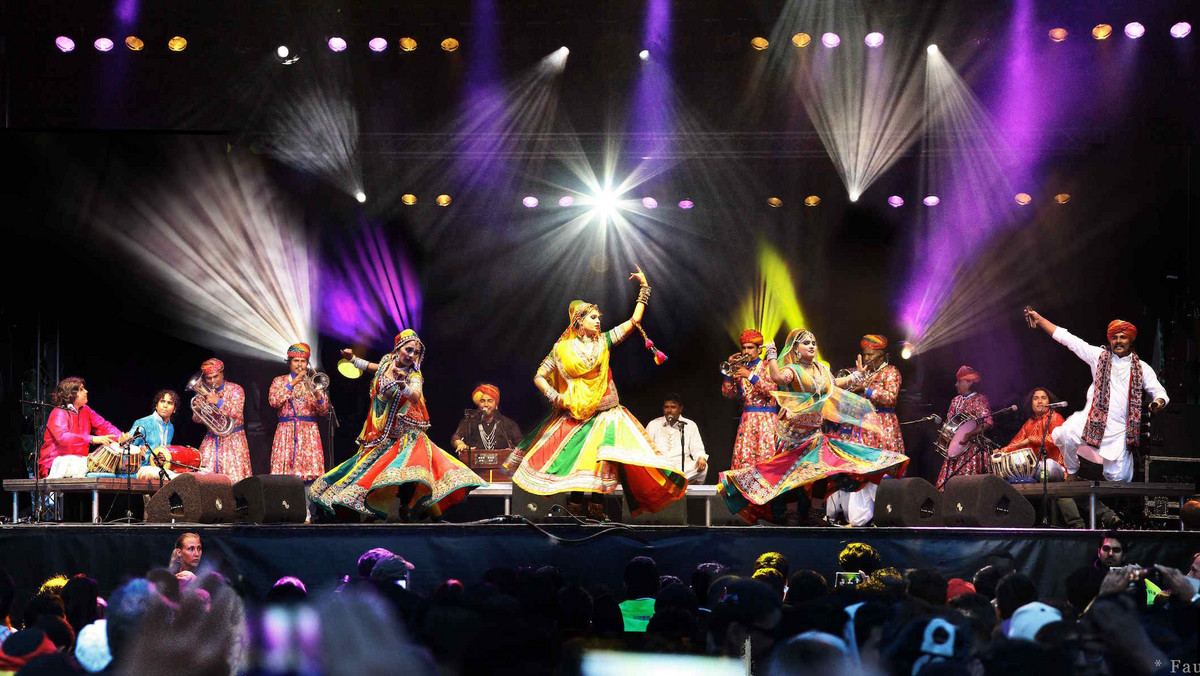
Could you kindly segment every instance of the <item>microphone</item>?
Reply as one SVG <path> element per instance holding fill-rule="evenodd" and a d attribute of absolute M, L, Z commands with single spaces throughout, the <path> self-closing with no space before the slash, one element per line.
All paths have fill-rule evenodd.
<path fill-rule="evenodd" d="M 1062 401 L 1051 403 L 1048 406 L 1049 409 L 1055 409 L 1064 408 L 1068 407 L 1068 401 Z"/>
<path fill-rule="evenodd" d="M 993 412 L 992 415 L 997 415 L 1004 414 L 1017 411 L 1019 407 L 1015 403 L 1005 408 Z"/>
<path fill-rule="evenodd" d="M 1036 328 L 1036 324 L 1034 319 L 1029 313 L 1033 311 L 1031 306 L 1028 305 L 1024 307 L 1025 314 L 1025 318 L 1029 327 L 1032 328 Z"/>

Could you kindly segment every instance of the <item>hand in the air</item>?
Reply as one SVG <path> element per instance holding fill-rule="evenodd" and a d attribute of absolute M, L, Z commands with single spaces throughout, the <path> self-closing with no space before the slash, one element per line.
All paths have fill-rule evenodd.
<path fill-rule="evenodd" d="M 1187 602 L 1196 594 L 1187 576 L 1177 569 L 1159 564 L 1153 565 L 1161 574 L 1165 583 L 1164 585 L 1171 593 L 1174 598 Z"/>
<path fill-rule="evenodd" d="M 855 370 L 861 372 L 865 371 L 862 356 L 861 354 L 856 356 Z"/>
<path fill-rule="evenodd" d="M 348 360 L 353 360 L 355 357 L 353 350 L 350 348 L 343 348 L 340 352 L 342 357 Z"/>
<path fill-rule="evenodd" d="M 649 286 L 645 275 L 641 268 L 635 264 L 636 272 L 630 274 L 629 279 L 637 279 L 641 286 Z"/>
<path fill-rule="evenodd" d="M 1025 308 L 1024 313 L 1027 321 L 1032 321 L 1034 327 L 1040 326 L 1044 319 L 1040 314 L 1031 308 Z"/>

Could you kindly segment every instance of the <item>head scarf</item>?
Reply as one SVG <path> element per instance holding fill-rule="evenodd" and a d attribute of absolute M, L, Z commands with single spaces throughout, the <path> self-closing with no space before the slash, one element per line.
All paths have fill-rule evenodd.
<path fill-rule="evenodd" d="M 201 364 L 201 371 L 205 376 L 221 373 L 224 371 L 224 365 L 222 361 L 216 358 L 212 358 L 205 361 Z"/>
<path fill-rule="evenodd" d="M 290 346 L 289 346 L 286 353 L 289 360 L 293 358 L 310 358 L 311 354 L 311 349 L 308 344 L 301 342 Z"/>
<path fill-rule="evenodd" d="M 571 337 L 577 321 L 594 309 L 598 309 L 598 305 L 581 300 L 574 300 L 569 304 L 568 313 L 568 326 L 560 336 L 559 341 L 565 340 Z"/>
<path fill-rule="evenodd" d="M 486 395 L 492 398 L 494 402 L 498 405 L 500 394 L 499 390 L 496 386 L 485 383 L 476 387 L 472 394 L 472 402 L 478 404 L 479 400 L 482 396 Z"/>
<path fill-rule="evenodd" d="M 1137 329 L 1132 323 L 1117 318 L 1108 324 L 1106 335 L 1110 342 L 1117 333 L 1125 332 L 1128 335 L 1131 341 L 1137 338 Z"/>
<path fill-rule="evenodd" d="M 426 348 L 416 332 L 412 329 L 405 329 L 395 337 L 394 353 L 398 353 L 401 348 L 411 343 L 416 343 L 418 351 L 414 363 L 415 367 L 420 370 L 421 364 L 425 355 Z"/>
<path fill-rule="evenodd" d="M 865 350 L 867 349 L 882 350 L 886 348 L 888 344 L 888 340 L 885 336 L 878 334 L 869 334 L 863 336 L 860 342 L 860 348 Z"/>
<path fill-rule="evenodd" d="M 963 365 L 958 370 L 956 374 L 956 380 L 965 380 L 972 383 L 977 383 L 981 381 L 982 377 L 975 369 L 967 365 Z"/>
<path fill-rule="evenodd" d="M 798 361 L 798 353 L 795 352 L 795 345 L 805 338 L 810 337 L 815 340 L 815 336 L 812 332 L 802 328 L 797 328 L 789 332 L 784 344 L 785 346 L 783 351 L 780 355 L 779 362 L 784 365 Z"/>
<path fill-rule="evenodd" d="M 752 343 L 761 346 L 764 342 L 764 337 L 760 332 L 754 329 L 745 329 L 740 336 L 740 344 Z"/>

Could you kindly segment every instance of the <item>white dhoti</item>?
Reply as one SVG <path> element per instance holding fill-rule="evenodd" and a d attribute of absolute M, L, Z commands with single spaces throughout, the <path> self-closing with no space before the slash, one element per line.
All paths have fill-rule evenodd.
<path fill-rule="evenodd" d="M 88 456 L 84 455 L 60 455 L 54 459 L 46 479 L 70 478 L 80 478 L 85 477 L 88 472 Z"/>
<path fill-rule="evenodd" d="M 843 521 L 857 527 L 865 526 L 872 521 L 877 490 L 878 486 L 873 483 L 868 483 L 859 490 L 853 492 L 841 490 L 835 492 L 827 497 L 825 503 L 827 519 L 832 523 Z"/>
<path fill-rule="evenodd" d="M 1110 425 L 1119 435 L 1119 439 L 1110 439 L 1106 429 L 1103 452 L 1083 443 L 1082 432 L 1087 420 L 1087 410 L 1074 412 L 1062 425 L 1051 432 L 1051 438 L 1062 452 L 1067 472 L 1073 475 L 1078 471 L 1081 457 L 1091 462 L 1103 465 L 1104 480 L 1111 481 L 1130 482 L 1133 477 L 1134 464 L 1132 455 L 1126 447 L 1124 440 L 1125 428 Z"/>

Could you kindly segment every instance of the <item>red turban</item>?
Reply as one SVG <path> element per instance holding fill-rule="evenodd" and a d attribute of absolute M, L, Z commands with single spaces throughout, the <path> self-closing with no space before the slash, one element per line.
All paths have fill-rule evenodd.
<path fill-rule="evenodd" d="M 888 344 L 888 340 L 885 336 L 878 334 L 869 334 L 862 337 L 860 344 L 861 349 L 867 349 L 882 350 L 886 348 Z"/>
<path fill-rule="evenodd" d="M 478 404 L 480 397 L 484 395 L 491 397 L 496 404 L 498 404 L 500 393 L 498 388 L 493 385 L 485 383 L 480 385 L 472 392 L 472 399 L 473 403 Z"/>
<path fill-rule="evenodd" d="M 759 331 L 752 329 L 745 329 L 740 336 L 740 344 L 752 343 L 761 346 L 764 342 L 764 337 Z"/>
<path fill-rule="evenodd" d="M 1111 341 L 1114 335 L 1122 332 L 1126 333 L 1131 341 L 1135 339 L 1137 335 L 1137 328 L 1131 323 L 1127 321 L 1116 319 L 1109 323 L 1107 330 L 1107 338 Z"/>
<path fill-rule="evenodd" d="M 212 357 L 201 364 L 201 372 L 205 375 L 212 375 L 224 372 L 224 365 L 222 361 Z"/>
<path fill-rule="evenodd" d="M 311 349 L 308 344 L 301 342 L 290 346 L 287 350 L 287 357 L 289 360 L 293 358 L 309 358 L 311 354 Z"/>
<path fill-rule="evenodd" d="M 968 382 L 977 383 L 981 381 L 982 377 L 976 370 L 969 366 L 963 365 L 958 370 L 956 374 L 956 380 L 967 380 Z"/>

